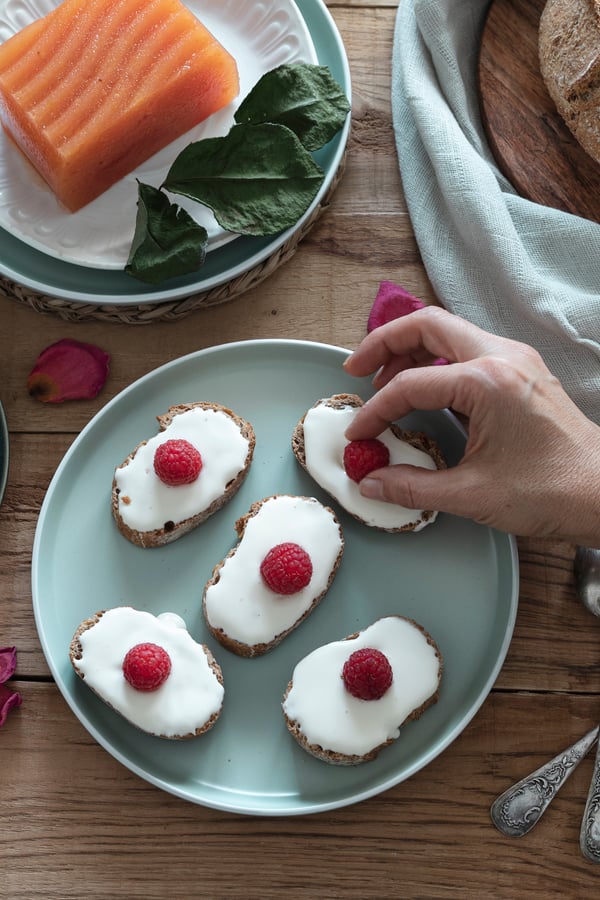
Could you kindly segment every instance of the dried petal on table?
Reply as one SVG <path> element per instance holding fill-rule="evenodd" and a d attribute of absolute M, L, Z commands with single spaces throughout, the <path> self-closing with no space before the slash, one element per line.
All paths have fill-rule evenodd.
<path fill-rule="evenodd" d="M 16 667 L 16 647 L 6 647 L 4 648 L 0 648 L 0 684 L 2 684 L 10 678 L 14 672 Z"/>
<path fill-rule="evenodd" d="M 2 684 L 0 687 L 0 727 L 4 724 L 9 712 L 12 708 L 20 706 L 22 703 L 21 695 L 16 691 L 12 690 L 8 685 Z"/>
<path fill-rule="evenodd" d="M 378 292 L 368 317 L 367 332 L 370 332 L 376 328 L 395 319 L 406 315 L 424 307 L 424 303 L 400 286 L 390 281 L 382 281 L 379 286 Z"/>
<path fill-rule="evenodd" d="M 4 683 L 11 677 L 15 670 L 16 666 L 16 647 L 0 648 L 0 727 L 5 723 L 9 710 L 22 704 L 22 700 L 21 695 Z"/>
<path fill-rule="evenodd" d="M 48 347 L 41 353 L 27 379 L 27 388 L 30 395 L 41 402 L 56 403 L 76 399 L 90 399 L 96 396 L 105 384 L 108 375 L 110 358 L 106 352 L 95 345 L 71 339 L 62 339 Z"/>
<path fill-rule="evenodd" d="M 407 291 L 401 286 L 390 281 L 382 281 L 369 315 L 367 325 L 367 334 L 376 328 L 423 308 L 426 304 Z M 431 365 L 447 365 L 447 359 L 438 358 L 432 361 Z"/>

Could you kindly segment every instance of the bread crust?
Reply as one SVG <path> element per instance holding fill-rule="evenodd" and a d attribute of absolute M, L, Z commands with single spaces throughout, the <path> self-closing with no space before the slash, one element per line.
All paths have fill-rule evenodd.
<path fill-rule="evenodd" d="M 388 427 L 395 437 L 428 454 L 434 462 L 437 469 L 445 469 L 447 466 L 439 445 L 425 433 L 403 429 L 393 423 Z M 343 393 L 319 400 L 310 409 L 316 408 L 323 404 L 335 409 L 342 409 L 348 406 L 358 408 L 365 404 L 362 398 L 354 394 Z M 313 477 L 307 468 L 304 439 L 304 422 L 309 411 L 308 409 L 295 427 L 292 436 L 292 450 L 297 460 L 304 469 Z M 430 510 L 423 511 L 418 521 L 409 523 L 397 528 L 386 528 L 369 523 L 356 514 L 346 510 L 354 518 L 361 523 L 378 530 L 394 533 L 414 531 L 416 527 L 429 520 L 436 515 L 436 511 Z"/>
<path fill-rule="evenodd" d="M 241 657 L 250 658 L 263 655 L 277 646 L 311 614 L 328 592 L 339 568 L 343 555 L 345 543 L 341 526 L 333 510 L 329 506 L 324 507 L 332 516 L 338 528 L 340 537 L 340 549 L 330 573 L 326 587 L 323 591 L 314 597 L 309 608 L 287 629 L 279 634 L 271 641 L 251 645 L 239 641 L 226 634 L 222 629 L 214 627 L 209 620 L 206 607 L 206 597 L 208 589 L 218 582 L 221 570 L 228 559 L 232 558 L 236 553 L 250 519 L 257 515 L 264 504 L 270 500 L 283 496 L 293 496 L 278 494 L 263 499 L 252 504 L 248 512 L 237 520 L 234 526 L 238 536 L 238 540 L 236 544 L 229 552 L 224 559 L 217 563 L 210 578 L 206 584 L 203 592 L 202 605 L 203 615 L 208 629 L 211 634 L 223 647 Z M 302 500 L 313 498 L 298 497 Z"/>
<path fill-rule="evenodd" d="M 319 745 L 310 743 L 302 731 L 299 723 L 289 718 L 283 708 L 284 719 L 289 732 L 304 750 L 316 758 L 329 764 L 343 766 L 353 766 L 374 760 L 384 748 L 394 743 L 396 739 L 390 739 L 379 744 L 363 755 L 346 754 L 326 749 Z M 397 727 L 401 728 L 409 722 L 418 719 L 428 708 L 436 703 L 439 698 L 439 687 L 443 671 L 443 657 L 436 642 L 424 627 L 411 618 L 397 615 L 393 618 L 402 619 L 420 630 L 426 639 L 428 644 L 433 647 L 439 664 L 438 675 L 438 688 L 422 705 L 411 712 Z M 293 678 L 287 685 L 282 702 L 285 702 L 293 686 Z M 343 641 L 353 641 L 363 633 L 359 631 L 345 637 Z"/>
<path fill-rule="evenodd" d="M 209 506 L 195 515 L 175 523 L 167 523 L 161 528 L 142 532 L 128 526 L 123 520 L 119 511 L 119 490 L 114 476 L 113 478 L 111 496 L 111 508 L 113 517 L 121 534 L 134 544 L 146 548 L 162 546 L 176 540 L 196 528 L 229 502 L 241 486 L 249 470 L 252 460 L 256 442 L 255 432 L 251 423 L 239 416 L 230 409 L 217 403 L 201 401 L 172 405 L 166 413 L 156 416 L 160 432 L 164 432 L 176 416 L 195 408 L 208 409 L 219 411 L 227 415 L 232 419 L 248 442 L 248 451 L 244 465 L 237 475 L 227 486 L 226 490 Z M 117 469 L 127 466 L 135 457 L 139 449 L 147 444 L 147 439 L 139 443 Z"/>
<path fill-rule="evenodd" d="M 81 622 L 74 634 L 69 647 L 69 657 L 74 670 L 81 679 L 85 682 L 85 675 L 79 668 L 77 663 L 83 658 L 83 648 L 81 642 L 81 637 L 83 633 L 97 624 L 107 610 L 101 610 Z M 205 733 L 213 727 L 220 715 L 221 709 L 211 715 L 207 721 L 192 732 L 186 734 L 174 735 L 157 734 L 153 732 L 147 732 L 143 729 L 144 733 L 149 733 L 161 738 L 171 740 L 185 740 L 200 736 Z M 221 669 L 208 646 L 204 644 L 199 644 L 205 653 L 210 667 L 220 684 L 223 685 L 223 677 Z M 112 705 L 93 688 L 89 688 L 100 697 L 106 705 L 113 709 Z M 121 716 L 129 721 L 120 711 L 115 710 Z M 135 727 L 139 727 L 135 723 L 131 722 Z"/>
<path fill-rule="evenodd" d="M 541 75 L 558 112 L 577 141 L 594 160 L 600 161 L 600 0 L 548 0 L 540 18 L 538 38 L 538 52 Z"/>

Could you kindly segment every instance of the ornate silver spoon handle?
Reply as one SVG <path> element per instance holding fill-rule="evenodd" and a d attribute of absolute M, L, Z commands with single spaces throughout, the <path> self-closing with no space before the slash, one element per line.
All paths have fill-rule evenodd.
<path fill-rule="evenodd" d="M 494 825 L 505 835 L 519 837 L 529 832 L 539 820 L 558 791 L 590 749 L 598 738 L 600 727 L 598 726 L 582 738 L 541 767 L 518 782 L 498 797 L 491 806 L 490 814 Z M 600 784 L 596 782 L 596 813 L 598 826 L 600 826 Z M 597 834 L 596 842 L 600 853 L 600 834 Z"/>
<path fill-rule="evenodd" d="M 600 863 L 600 744 L 596 754 L 592 778 L 585 807 L 580 834 L 580 845 L 582 854 L 592 862 Z"/>

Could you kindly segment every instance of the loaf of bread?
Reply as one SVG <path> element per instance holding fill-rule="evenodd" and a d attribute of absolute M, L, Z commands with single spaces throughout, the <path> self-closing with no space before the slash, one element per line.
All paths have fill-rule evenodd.
<path fill-rule="evenodd" d="M 252 424 L 218 403 L 198 401 L 170 407 L 166 414 L 157 416 L 160 432 L 152 438 L 141 442 L 115 471 L 112 486 L 112 513 L 120 531 L 128 540 L 142 547 L 161 546 L 180 538 L 204 522 L 227 503 L 241 486 L 250 468 L 256 441 Z M 201 470 L 191 483 L 174 485 L 166 484 L 155 474 L 154 461 L 157 448 L 168 440 L 183 440 L 193 445 L 201 456 Z"/>
<path fill-rule="evenodd" d="M 100 611 L 86 619 L 76 629 L 69 648 L 70 661 L 77 675 L 109 706 L 138 728 L 154 736 L 176 740 L 200 736 L 213 727 L 220 715 L 224 697 L 224 687 L 221 669 L 208 647 L 193 640 L 181 618 L 175 613 L 165 613 L 155 616 L 146 611 L 123 606 Z M 158 687 L 136 686 L 125 675 L 124 664 L 129 651 L 148 644 L 156 654 L 156 647 L 162 652 L 161 661 L 166 656 L 168 668 L 161 672 Z"/>
<path fill-rule="evenodd" d="M 314 498 L 288 495 L 275 495 L 254 503 L 247 514 L 239 519 L 235 525 L 239 540 L 236 546 L 216 565 L 203 593 L 203 611 L 207 626 L 214 638 L 230 651 L 244 657 L 255 657 L 273 649 L 311 614 L 329 590 L 342 560 L 344 541 L 341 527 L 333 511 Z M 271 551 L 282 551 L 273 564 L 280 584 L 265 581 L 265 571 L 262 564 Z"/>
<path fill-rule="evenodd" d="M 294 429 L 292 437 L 292 450 L 299 463 L 323 489 L 327 491 L 346 511 L 361 523 L 386 532 L 399 532 L 418 531 L 435 521 L 438 512 L 430 510 L 409 510 L 397 505 L 361 497 L 358 484 L 347 475 L 344 466 L 344 451 L 348 443 L 344 432 L 364 402 L 359 396 L 352 394 L 339 394 L 318 400 L 303 416 Z M 422 432 L 407 431 L 392 423 L 378 439 L 388 447 L 390 465 L 404 463 L 440 470 L 446 466 L 441 450 L 435 441 Z"/>
<path fill-rule="evenodd" d="M 550 95 L 561 117 L 578 142 L 593 159 L 600 162 L 600 0 L 548 0 L 540 18 L 538 41 L 540 72 Z"/>
<path fill-rule="evenodd" d="M 393 615 L 379 619 L 362 631 L 314 650 L 297 664 L 284 695 L 282 708 L 288 730 L 302 748 L 317 759 L 336 765 L 355 765 L 375 759 L 382 749 L 390 745 L 399 737 L 401 726 L 421 716 L 438 698 L 443 666 L 442 655 L 433 638 L 417 623 L 403 616 Z M 366 666 L 366 686 L 377 695 L 368 700 L 350 691 L 360 687 L 360 665 Z M 375 691 L 382 667 L 381 655 L 387 669 L 388 678 L 379 691 Z M 368 667 L 375 653 L 380 657 L 374 661 L 379 668 Z"/>

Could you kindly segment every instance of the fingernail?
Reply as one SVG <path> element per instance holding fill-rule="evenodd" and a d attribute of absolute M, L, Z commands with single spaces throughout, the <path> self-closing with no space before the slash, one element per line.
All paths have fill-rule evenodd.
<path fill-rule="evenodd" d="M 343 368 L 346 368 L 348 364 L 351 359 L 353 354 L 350 354 L 343 362 L 342 364 Z"/>
<path fill-rule="evenodd" d="M 375 499 L 379 500 L 383 499 L 383 486 L 380 479 L 373 478 L 366 476 L 360 483 L 359 488 L 361 495 L 369 499 Z"/>

